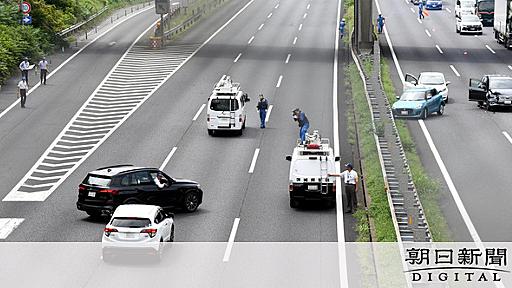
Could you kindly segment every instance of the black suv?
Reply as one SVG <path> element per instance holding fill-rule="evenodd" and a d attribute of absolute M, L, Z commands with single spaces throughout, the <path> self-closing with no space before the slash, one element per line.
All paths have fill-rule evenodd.
<path fill-rule="evenodd" d="M 149 168 L 135 167 L 131 165 L 117 165 L 115 166 L 103 167 L 89 173 L 79 186 L 79 192 L 77 204 L 77 208 L 92 216 L 111 215 L 117 207 L 122 204 L 147 204 L 156 205 L 166 208 L 182 208 L 187 212 L 194 212 L 202 202 L 203 192 L 197 182 L 189 180 L 179 179 L 175 179 L 170 177 L 156 168 Z"/>
<path fill-rule="evenodd" d="M 496 75 L 484 75 L 481 80 L 475 79 L 470 79 L 469 90 L 469 101 L 477 101 L 479 107 L 486 108 L 487 110 L 491 110 L 495 107 L 500 106 L 512 107 L 512 77 Z"/>

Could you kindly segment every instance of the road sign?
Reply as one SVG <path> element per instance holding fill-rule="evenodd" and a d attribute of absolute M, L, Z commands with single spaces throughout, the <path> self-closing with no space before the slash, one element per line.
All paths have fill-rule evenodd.
<path fill-rule="evenodd" d="M 29 15 L 24 15 L 22 21 L 23 21 L 23 25 L 28 25 L 32 24 L 32 17 Z"/>
<path fill-rule="evenodd" d="M 31 10 L 31 6 L 30 3 L 26 2 L 22 2 L 20 6 L 20 9 L 23 14 L 27 15 L 29 14 Z"/>
<path fill-rule="evenodd" d="M 171 8 L 170 1 L 171 0 L 155 0 L 155 8 L 156 14 L 165 14 L 170 12 L 170 6 Z"/>

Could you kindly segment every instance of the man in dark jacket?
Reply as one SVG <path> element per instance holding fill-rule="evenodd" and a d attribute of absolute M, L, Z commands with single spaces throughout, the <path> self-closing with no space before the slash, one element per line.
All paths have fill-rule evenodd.
<path fill-rule="evenodd" d="M 265 128 L 265 124 L 266 116 L 268 108 L 268 103 L 267 99 L 264 98 L 263 94 L 261 94 L 259 95 L 260 99 L 257 105 L 257 110 L 259 111 L 260 119 L 260 128 Z"/>
<path fill-rule="evenodd" d="M 301 144 L 305 142 L 305 136 L 309 127 L 309 122 L 304 112 L 303 112 L 299 110 L 301 109 L 297 108 L 293 111 L 293 115 L 294 121 L 298 121 L 299 127 L 300 127 L 299 136 L 301 140 Z"/>

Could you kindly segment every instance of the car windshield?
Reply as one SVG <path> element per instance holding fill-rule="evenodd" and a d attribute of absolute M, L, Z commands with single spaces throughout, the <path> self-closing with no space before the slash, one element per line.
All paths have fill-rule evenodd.
<path fill-rule="evenodd" d="M 462 19 L 463 22 L 479 22 L 480 20 L 478 16 L 474 15 L 463 15 L 461 19 Z"/>
<path fill-rule="evenodd" d="M 512 89 L 512 78 L 498 78 L 496 79 L 492 79 L 490 82 L 489 88 L 492 89 Z"/>
<path fill-rule="evenodd" d="M 405 91 L 400 98 L 400 100 L 405 101 L 413 101 L 424 100 L 425 98 L 425 92 L 423 91 Z"/>
<path fill-rule="evenodd" d="M 151 221 L 149 219 L 145 218 L 140 218 L 120 217 L 115 217 L 110 224 L 115 227 L 128 228 L 141 228 L 148 227 L 151 225 Z"/>
<path fill-rule="evenodd" d="M 444 78 L 442 75 L 434 74 L 422 74 L 419 79 L 419 83 L 421 84 L 436 85 L 444 84 L 445 83 Z"/>
<path fill-rule="evenodd" d="M 494 9 L 494 2 L 488 1 L 484 1 L 486 2 L 482 2 L 478 3 L 478 9 L 481 11 L 493 11 Z"/>
<path fill-rule="evenodd" d="M 212 99 L 210 105 L 210 109 L 216 111 L 235 111 L 239 109 L 238 101 L 235 99 Z"/>
<path fill-rule="evenodd" d="M 85 184 L 95 186 L 100 186 L 104 187 L 105 186 L 109 186 L 111 179 L 110 177 L 95 175 L 89 175 L 84 179 L 83 184 Z"/>

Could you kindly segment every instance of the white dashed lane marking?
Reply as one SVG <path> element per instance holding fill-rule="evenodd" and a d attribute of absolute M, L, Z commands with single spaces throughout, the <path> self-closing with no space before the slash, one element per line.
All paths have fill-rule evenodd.
<path fill-rule="evenodd" d="M 293 43 L 293 45 L 295 45 L 297 41 L 297 37 L 295 37 Z"/>
<path fill-rule="evenodd" d="M 508 65 L 508 67 L 511 71 L 512 70 L 512 66 L 510 65 Z"/>
<path fill-rule="evenodd" d="M 254 171 L 257 160 L 260 150 L 259 148 L 256 148 L 254 153 L 250 167 L 248 173 L 252 174 Z"/>
<path fill-rule="evenodd" d="M 279 88 L 281 84 L 283 77 L 284 76 L 280 75 L 278 81 L 276 85 L 276 88 Z"/>
<path fill-rule="evenodd" d="M 291 54 L 288 54 L 286 60 L 285 59 L 285 64 L 288 64 L 291 56 Z"/>
<path fill-rule="evenodd" d="M 269 105 L 269 108 L 268 108 L 265 120 L 265 122 L 266 124 L 269 120 L 270 114 L 272 110 L 273 106 L 274 105 Z"/>
<path fill-rule="evenodd" d="M 264 27 L 264 23 L 262 23 L 258 28 L 258 30 L 260 30 Z"/>
<path fill-rule="evenodd" d="M 460 75 L 458 71 L 457 71 L 453 65 L 450 65 L 451 70 L 454 72 L 457 77 L 460 77 Z"/>
<path fill-rule="evenodd" d="M 303 24 L 300 24 L 298 30 L 301 31 L 303 26 Z"/>
<path fill-rule="evenodd" d="M 304 19 L 306 18 L 308 14 L 306 12 L 303 16 L 303 20 Z"/>
<path fill-rule="evenodd" d="M 417 18 L 416 18 L 419 23 L 422 24 L 422 23 L 421 19 Z"/>
<path fill-rule="evenodd" d="M 439 46 L 440 45 L 435 45 L 435 46 L 441 55 L 442 53 L 443 55 L 443 52 Z"/>
<path fill-rule="evenodd" d="M 167 165 L 171 159 L 172 157 L 175 153 L 177 149 L 177 147 L 173 147 L 170 152 L 164 160 L 159 169 L 161 170 L 165 170 L 164 169 Z"/>
<path fill-rule="evenodd" d="M 271 18 L 273 14 L 274 13 L 270 13 L 267 17 L 267 18 Z"/>
<path fill-rule="evenodd" d="M 309 10 L 311 5 L 312 4 L 308 4 L 306 9 Z"/>
<path fill-rule="evenodd" d="M 446 11 L 449 13 L 453 12 L 448 8 L 446 8 Z"/>
<path fill-rule="evenodd" d="M 485 46 L 491 53 L 496 54 L 496 53 L 490 46 L 486 45 Z"/>
<path fill-rule="evenodd" d="M 426 33 L 428 37 L 432 37 L 431 33 L 426 29 L 425 28 L 425 33 Z"/>
<path fill-rule="evenodd" d="M 192 121 L 196 121 L 199 116 L 205 107 L 207 105 L 203 103 L 193 118 Z M 240 53 L 239 57 L 241 55 Z"/>
<path fill-rule="evenodd" d="M 24 220 L 23 218 L 0 218 L 0 239 L 3 240 L 7 238 Z"/>
<path fill-rule="evenodd" d="M 250 45 L 254 39 L 255 37 L 256 36 L 252 36 L 248 41 L 249 46 Z"/>
<path fill-rule="evenodd" d="M 235 58 L 233 62 L 235 63 L 239 60 L 242 55 L 242 53 L 239 53 L 237 57 Z"/>
<path fill-rule="evenodd" d="M 235 239 L 237 230 L 239 225 L 240 219 L 241 218 L 235 218 L 230 235 L 228 241 L 228 242 L 223 259 L 223 262 L 228 262 L 230 257 L 233 246 Z"/>
<path fill-rule="evenodd" d="M 502 133 L 509 142 L 511 145 L 512 143 L 512 138 L 509 134 L 508 132 L 504 131 L 502 131 Z"/>

